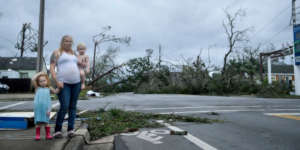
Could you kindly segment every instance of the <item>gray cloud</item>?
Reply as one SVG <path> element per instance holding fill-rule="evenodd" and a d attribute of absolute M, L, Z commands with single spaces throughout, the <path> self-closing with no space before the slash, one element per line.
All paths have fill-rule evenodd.
<path fill-rule="evenodd" d="M 207 60 L 208 52 L 207 48 L 214 45 L 209 51 L 213 63 L 217 64 L 221 64 L 227 45 L 222 22 L 225 18 L 224 11 L 226 8 L 232 12 L 240 8 L 246 10 L 247 16 L 240 21 L 239 28 L 253 27 L 257 30 L 249 34 L 252 46 L 256 46 L 259 43 L 266 43 L 271 42 L 280 47 L 281 43 L 292 42 L 292 31 L 291 27 L 284 28 L 289 24 L 291 12 L 291 1 L 273 0 L 229 0 L 221 1 L 213 0 L 209 1 L 189 0 L 185 1 L 177 0 L 153 0 L 149 1 L 131 0 L 114 1 L 108 0 L 66 0 L 62 1 L 56 0 L 46 1 L 45 20 L 45 40 L 49 41 L 45 49 L 45 55 L 49 56 L 51 52 L 59 46 L 60 39 L 63 35 L 68 34 L 73 36 L 75 43 L 82 42 L 86 43 L 89 49 L 88 52 L 92 57 L 93 42 L 92 44 L 92 36 L 100 32 L 102 27 L 107 25 L 111 25 L 112 29 L 111 33 L 120 36 L 132 36 L 132 44 L 128 47 L 122 45 L 118 58 L 119 62 L 125 61 L 131 58 L 145 55 L 144 49 L 151 48 L 155 50 L 154 57 L 157 57 L 159 43 L 163 46 L 163 58 L 170 60 L 175 60 L 181 57 L 194 57 L 200 53 L 200 49 L 204 49 L 202 53 L 203 58 Z M 18 52 L 13 47 L 23 23 L 27 22 L 31 22 L 34 28 L 38 29 L 38 23 L 39 3 L 35 0 L 28 0 L 24 1 L 14 0 L 8 1 L 0 1 L 2 15 L 0 19 L 0 56 L 12 56 Z M 285 8 L 289 9 L 271 21 L 275 16 Z M 265 26 L 263 30 L 255 32 Z M 13 52 L 8 55 L 7 51 Z M 101 49 L 103 52 L 105 45 Z M 282 30 L 279 34 L 275 34 Z"/>

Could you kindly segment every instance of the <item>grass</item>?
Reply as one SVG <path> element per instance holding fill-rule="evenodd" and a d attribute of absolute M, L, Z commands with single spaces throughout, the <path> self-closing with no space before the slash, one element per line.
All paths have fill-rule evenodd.
<path fill-rule="evenodd" d="M 82 89 L 79 95 L 79 98 L 77 99 L 82 100 L 88 100 L 88 98 L 86 94 L 88 90 L 86 89 L 83 90 Z"/>
<path fill-rule="evenodd" d="M 195 117 L 187 116 L 183 116 L 171 114 L 170 115 L 162 114 L 156 114 L 136 112 L 129 111 L 125 111 L 118 109 L 111 109 L 105 112 L 104 109 L 100 109 L 100 110 L 92 112 L 87 112 L 79 116 L 85 118 L 89 119 L 85 121 L 88 125 L 88 129 L 90 133 L 92 140 L 94 140 L 105 136 L 114 135 L 112 134 L 127 132 L 134 129 L 143 128 L 155 128 L 162 127 L 162 125 L 154 121 L 157 120 L 164 120 L 167 122 L 173 122 L 177 121 L 188 122 L 202 123 L 206 123 L 221 122 L 218 120 L 213 120 L 206 118 Z"/>

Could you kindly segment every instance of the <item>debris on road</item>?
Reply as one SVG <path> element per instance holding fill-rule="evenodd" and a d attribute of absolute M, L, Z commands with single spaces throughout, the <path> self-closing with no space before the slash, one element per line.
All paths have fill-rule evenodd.
<path fill-rule="evenodd" d="M 99 92 L 95 92 L 91 90 L 87 91 L 87 96 L 92 96 L 99 97 L 100 95 L 100 93 Z"/>
<path fill-rule="evenodd" d="M 170 133 L 170 135 L 187 135 L 187 133 L 189 132 L 185 131 L 171 130 Z"/>

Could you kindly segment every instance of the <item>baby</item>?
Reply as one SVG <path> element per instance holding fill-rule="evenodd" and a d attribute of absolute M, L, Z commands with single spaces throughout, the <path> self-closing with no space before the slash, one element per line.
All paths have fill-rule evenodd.
<path fill-rule="evenodd" d="M 89 59 L 88 55 L 85 54 L 86 50 L 86 48 L 85 44 L 81 43 L 77 45 L 77 49 L 78 53 L 77 57 L 78 59 L 78 63 L 80 71 L 81 85 L 81 89 L 85 89 L 85 85 L 86 73 L 87 75 L 90 71 L 90 68 Z"/>

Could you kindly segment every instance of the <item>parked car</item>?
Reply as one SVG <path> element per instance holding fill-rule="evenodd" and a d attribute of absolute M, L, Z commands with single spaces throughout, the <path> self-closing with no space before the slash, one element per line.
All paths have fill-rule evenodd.
<path fill-rule="evenodd" d="M 9 90 L 9 86 L 6 84 L 4 84 L 0 83 L 0 93 L 7 93 Z"/>

